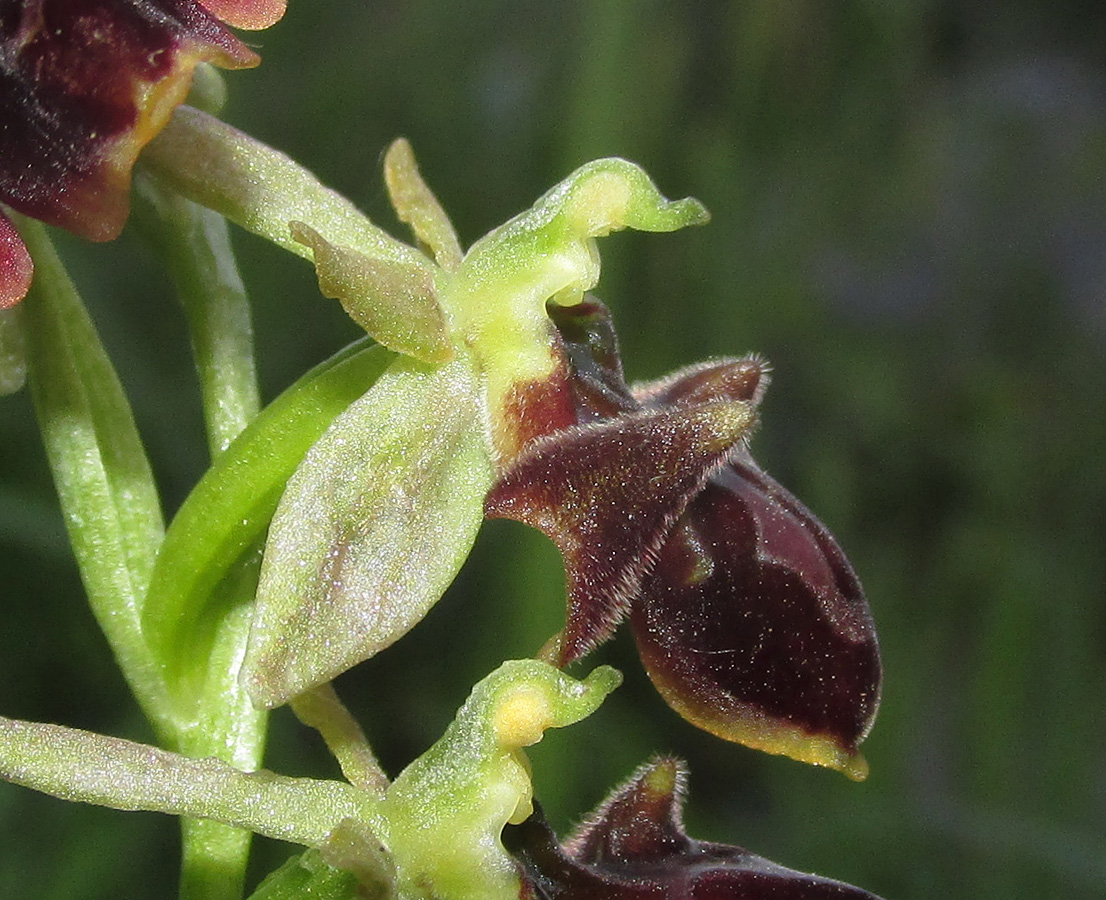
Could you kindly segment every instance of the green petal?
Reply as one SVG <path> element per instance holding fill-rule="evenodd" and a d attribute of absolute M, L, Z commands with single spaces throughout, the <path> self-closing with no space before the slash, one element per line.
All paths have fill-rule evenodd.
<path fill-rule="evenodd" d="M 303 222 L 291 222 L 290 227 L 294 239 L 312 249 L 321 293 L 327 298 L 338 299 L 348 315 L 372 337 L 385 347 L 426 362 L 445 362 L 453 356 L 444 315 L 437 302 L 433 276 L 427 269 L 400 262 L 374 258 L 357 250 L 331 243 Z"/>
<path fill-rule="evenodd" d="M 389 148 L 384 159 L 384 175 L 391 202 L 400 220 L 409 225 L 417 238 L 432 254 L 439 266 L 448 271 L 454 271 L 461 263 L 463 255 L 458 238 L 451 222 L 436 197 L 422 179 L 411 147 L 407 139 L 399 138 Z"/>
<path fill-rule="evenodd" d="M 482 500 L 492 480 L 478 401 L 479 387 L 468 357 L 460 355 L 451 363 L 433 368 L 406 358 L 398 358 L 372 389 L 340 416 L 309 453 L 288 484 L 270 531 L 244 673 L 254 702 L 271 707 L 332 678 L 391 644 L 421 619 L 449 585 L 471 547 L 482 518 Z"/>

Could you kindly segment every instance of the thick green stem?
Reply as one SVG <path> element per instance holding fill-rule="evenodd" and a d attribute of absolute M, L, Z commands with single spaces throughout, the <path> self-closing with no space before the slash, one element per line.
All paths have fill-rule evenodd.
<path fill-rule="evenodd" d="M 236 265 L 225 218 L 185 199 L 148 177 L 136 177 L 135 210 L 138 219 L 159 246 L 187 317 L 200 384 L 211 455 L 216 458 L 258 413 L 259 403 L 249 299 Z"/>

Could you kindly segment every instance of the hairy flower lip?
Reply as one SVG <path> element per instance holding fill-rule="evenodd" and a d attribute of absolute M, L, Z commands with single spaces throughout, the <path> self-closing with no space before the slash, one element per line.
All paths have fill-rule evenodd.
<path fill-rule="evenodd" d="M 563 367 L 545 387 L 544 404 L 533 408 L 550 413 L 539 424 L 529 420 L 522 452 L 504 463 L 485 501 L 485 515 L 515 519 L 543 531 L 560 549 L 565 562 L 568 606 L 565 629 L 542 653 L 559 665 L 568 665 L 607 639 L 627 616 L 646 669 L 665 700 L 687 720 L 725 739 L 842 771 L 859 781 L 868 769 L 857 748 L 870 729 L 879 704 L 881 669 L 874 627 L 859 580 L 828 530 L 804 505 L 761 470 L 746 446 L 768 381 L 768 364 L 757 356 L 709 361 L 682 369 L 664 379 L 630 389 L 625 383 L 609 313 L 597 300 L 587 299 L 576 307 L 550 308 Z M 724 410 L 742 410 L 743 418 L 711 435 L 704 424 Z"/>
<path fill-rule="evenodd" d="M 131 170 L 141 150 L 164 126 L 188 92 L 196 64 L 207 61 L 223 68 L 252 67 L 259 57 L 225 28 L 223 20 L 251 28 L 271 24 L 283 11 L 283 0 L 223 0 L 202 4 L 194 0 L 25 0 L 7 5 L 0 15 L 0 200 L 19 212 L 97 242 L 118 237 L 128 216 Z M 0 304 L 12 305 L 25 294 L 30 279 L 23 278 L 18 249 L 10 239 L 0 244 Z"/>

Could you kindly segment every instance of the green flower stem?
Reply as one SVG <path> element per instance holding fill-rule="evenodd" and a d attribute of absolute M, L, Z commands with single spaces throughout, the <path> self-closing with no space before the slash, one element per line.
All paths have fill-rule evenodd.
<path fill-rule="evenodd" d="M 143 625 L 153 650 L 165 664 L 171 684 L 185 686 L 189 695 L 196 697 L 208 675 L 205 655 L 195 655 L 196 642 L 205 632 L 212 639 L 211 622 L 218 622 L 226 607 L 238 601 L 221 589 L 230 572 L 257 551 L 288 478 L 335 417 L 366 391 L 395 356 L 363 339 L 316 367 L 264 409 L 204 476 L 173 519 L 157 562 L 145 607 Z"/>
<path fill-rule="evenodd" d="M 142 605 L 164 531 L 156 488 L 125 394 L 81 300 L 40 224 L 21 218 L 19 227 L 37 265 L 34 283 L 25 303 L 28 372 L 34 403 L 69 535 L 91 606 L 130 687 L 147 716 L 162 735 L 175 733 L 177 723 L 158 662 L 148 648 L 141 629 Z"/>
<path fill-rule="evenodd" d="M 264 770 L 247 774 L 216 758 L 194 759 L 147 745 L 60 726 L 0 718 L 0 778 L 67 800 L 94 804 L 122 810 L 147 810 L 220 822 L 275 838 L 314 847 L 320 846 L 343 819 L 352 818 L 376 824 L 378 819 L 376 800 L 344 782 L 282 776 Z"/>
<path fill-rule="evenodd" d="M 252 602 L 256 589 L 260 552 L 248 555 L 220 585 L 225 610 L 217 621 L 206 659 L 207 675 L 198 697 L 199 720 L 176 745 L 191 757 L 215 756 L 243 770 L 256 770 L 261 764 L 267 729 L 268 713 L 254 707 L 242 688 L 239 674 L 249 632 Z M 252 836 L 249 831 L 212 821 L 186 818 L 182 822 L 182 857 L 180 900 L 237 900 L 242 896 Z"/>
<path fill-rule="evenodd" d="M 216 460 L 256 415 L 260 408 L 248 295 L 237 269 L 225 218 L 182 197 L 141 172 L 135 180 L 136 216 L 166 262 L 187 318 L 200 384 L 210 455 Z M 210 622 L 211 633 L 202 644 L 188 646 L 191 656 L 205 665 L 204 680 L 191 700 L 199 718 L 177 737 L 174 746 L 195 757 L 216 756 L 246 771 L 258 768 L 263 754 L 267 717 L 251 705 L 239 686 L 239 668 L 251 625 L 247 607 L 256 591 L 256 559 L 219 584 L 229 613 Z M 184 819 L 180 900 L 236 900 L 242 896 L 251 840 L 250 832 L 206 820 Z"/>
<path fill-rule="evenodd" d="M 344 776 L 353 784 L 382 798 L 389 784 L 389 780 L 377 760 L 359 724 L 341 701 L 330 682 L 299 695 L 291 700 L 291 707 L 301 722 L 317 730 L 340 765 Z"/>
<path fill-rule="evenodd" d="M 289 157 L 197 109 L 185 106 L 178 108 L 168 126 L 143 151 L 143 165 L 184 196 L 214 210 L 243 227 L 302 257 L 312 259 L 311 249 L 293 239 L 288 224 L 294 220 L 307 223 L 331 242 L 349 247 L 377 259 L 433 271 L 433 264 L 422 253 L 395 239 L 369 221 L 350 201 L 321 184 L 316 177 Z"/>
<path fill-rule="evenodd" d="M 187 200 L 140 174 L 135 180 L 135 215 L 158 245 L 187 316 L 200 383 L 211 457 L 216 458 L 256 415 L 260 407 L 255 364 L 249 299 L 237 268 L 224 217 Z"/>

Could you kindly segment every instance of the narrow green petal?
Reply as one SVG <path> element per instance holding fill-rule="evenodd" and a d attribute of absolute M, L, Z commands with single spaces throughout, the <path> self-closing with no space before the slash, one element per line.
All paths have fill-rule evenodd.
<path fill-rule="evenodd" d="M 389 147 L 384 160 L 384 176 L 392 204 L 400 220 L 409 225 L 420 242 L 430 250 L 439 266 L 448 271 L 453 271 L 461 264 L 463 253 L 457 236 L 452 224 L 436 197 L 422 179 L 411 147 L 407 139 L 399 138 Z"/>

